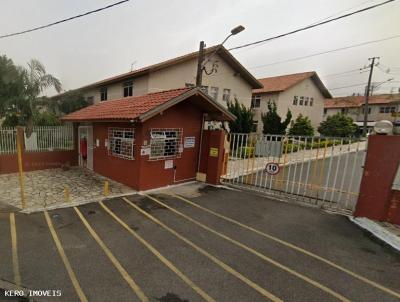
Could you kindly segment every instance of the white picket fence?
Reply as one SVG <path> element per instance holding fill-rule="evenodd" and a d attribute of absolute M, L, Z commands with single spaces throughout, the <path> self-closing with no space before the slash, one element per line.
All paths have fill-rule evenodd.
<path fill-rule="evenodd" d="M 2 127 L 1 129 L 0 127 L 0 154 L 6 154 L 15 153 L 17 148 L 16 143 L 17 132 L 15 128 L 6 127 Z"/>
<path fill-rule="evenodd" d="M 64 126 L 37 126 L 33 127 L 33 132 L 29 138 L 25 133 L 25 152 L 38 152 L 64 150 L 74 150 L 74 134 L 73 127 L 69 125 Z M 5 154 L 16 153 L 16 141 L 17 133 L 16 128 L 0 128 L 0 154 Z"/>

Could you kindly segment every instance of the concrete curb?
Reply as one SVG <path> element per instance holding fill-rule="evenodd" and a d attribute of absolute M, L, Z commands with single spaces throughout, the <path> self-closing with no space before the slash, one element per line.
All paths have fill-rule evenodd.
<path fill-rule="evenodd" d="M 367 231 L 379 240 L 390 246 L 399 252 L 400 252 L 400 238 L 389 231 L 377 223 L 367 218 L 361 217 L 349 217 L 350 221 L 351 221 L 356 224 L 361 228 Z"/>

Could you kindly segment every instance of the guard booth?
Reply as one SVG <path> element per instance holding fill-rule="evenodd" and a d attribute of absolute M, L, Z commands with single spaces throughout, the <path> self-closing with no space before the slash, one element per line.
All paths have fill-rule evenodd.
<path fill-rule="evenodd" d="M 86 152 L 79 152 L 79 162 L 86 161 L 86 165 L 95 172 L 129 186 L 139 191 L 172 185 L 194 180 L 200 180 L 215 184 L 218 183 L 223 168 L 225 135 L 223 130 L 205 130 L 205 124 L 209 121 L 231 121 L 237 118 L 224 107 L 198 88 L 182 88 L 104 102 L 87 107 L 63 117 L 64 122 L 72 122 L 80 129 L 78 139 L 88 139 L 87 148 L 92 149 L 86 153 L 86 159 L 81 156 Z"/>

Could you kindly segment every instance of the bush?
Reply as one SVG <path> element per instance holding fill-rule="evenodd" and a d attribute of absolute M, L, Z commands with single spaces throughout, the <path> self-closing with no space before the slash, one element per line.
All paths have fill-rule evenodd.
<path fill-rule="evenodd" d="M 358 127 L 353 123 L 353 119 L 341 113 L 338 113 L 332 116 L 328 116 L 327 120 L 320 123 L 318 130 L 319 133 L 325 136 L 338 137 L 349 137 L 354 135 Z"/>
<path fill-rule="evenodd" d="M 311 124 L 311 120 L 306 116 L 304 116 L 301 114 L 299 114 L 295 121 L 291 121 L 291 126 L 289 130 L 289 135 L 300 136 L 314 136 L 314 129 Z"/>
<path fill-rule="evenodd" d="M 255 149 L 255 147 L 241 147 L 239 151 L 240 156 L 243 158 L 247 158 L 254 157 Z"/>

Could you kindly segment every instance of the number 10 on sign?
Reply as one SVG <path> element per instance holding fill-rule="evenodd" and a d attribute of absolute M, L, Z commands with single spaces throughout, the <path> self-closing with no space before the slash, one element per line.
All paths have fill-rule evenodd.
<path fill-rule="evenodd" d="M 265 168 L 265 172 L 266 172 L 271 175 L 275 175 L 279 173 L 280 169 L 279 165 L 276 163 L 270 162 L 272 163 L 267 163 Z"/>

